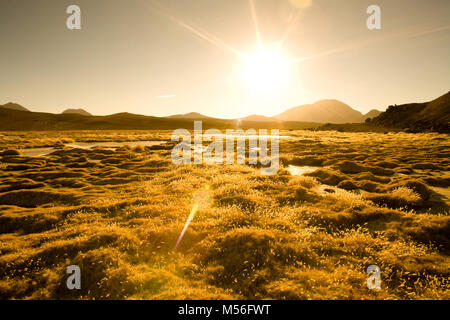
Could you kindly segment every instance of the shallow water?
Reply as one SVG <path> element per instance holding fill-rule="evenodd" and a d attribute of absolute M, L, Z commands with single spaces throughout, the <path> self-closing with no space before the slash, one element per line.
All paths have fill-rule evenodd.
<path fill-rule="evenodd" d="M 286 169 L 290 172 L 291 175 L 302 175 L 306 173 L 313 172 L 320 168 L 320 167 L 303 166 L 299 166 L 289 165 L 290 166 Z"/>
<path fill-rule="evenodd" d="M 21 150 L 21 154 L 22 156 L 31 157 L 44 157 L 48 156 L 57 149 L 56 148 L 50 147 L 43 147 L 39 148 L 33 148 L 23 149 Z"/>
<path fill-rule="evenodd" d="M 94 147 L 101 146 L 101 147 L 115 149 L 127 145 L 131 147 L 142 146 L 151 146 L 160 145 L 168 142 L 165 141 L 125 141 L 123 142 L 77 142 L 65 145 L 66 147 L 86 149 L 90 149 Z M 54 147 L 40 147 L 38 148 L 30 148 L 21 150 L 21 155 L 29 157 L 47 157 L 53 152 L 58 149 Z"/>
<path fill-rule="evenodd" d="M 117 148 L 121 147 L 125 145 L 129 145 L 130 147 L 143 146 L 151 146 L 160 145 L 166 143 L 166 141 L 127 141 L 123 142 L 77 142 L 65 145 L 68 147 L 86 149 L 88 149 L 99 146 L 107 148 Z"/>
<path fill-rule="evenodd" d="M 257 138 L 270 139 L 273 137 L 270 135 L 249 135 L 243 134 L 245 135 L 233 134 L 216 134 L 218 135 L 212 134 L 203 134 L 203 137 L 209 137 L 207 138 L 213 137 L 220 136 L 218 137 L 227 138 L 231 137 L 236 138 L 246 138 L 244 139 Z M 278 136 L 279 139 L 285 139 L 290 138 L 290 136 Z"/>
<path fill-rule="evenodd" d="M 8 140 L 14 140 L 22 138 L 20 137 L 22 136 L 12 135 L 6 135 L 2 137 L 3 139 Z"/>
<path fill-rule="evenodd" d="M 430 187 L 431 191 L 432 190 L 443 198 L 444 201 L 450 203 L 450 188 L 440 187 Z"/>

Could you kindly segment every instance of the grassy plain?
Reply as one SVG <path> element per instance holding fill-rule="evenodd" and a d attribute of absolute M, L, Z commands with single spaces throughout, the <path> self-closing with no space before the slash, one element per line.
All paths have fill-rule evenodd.
<path fill-rule="evenodd" d="M 81 149 L 63 146 L 72 142 L 170 140 L 170 131 L 145 131 L 2 132 L 0 139 L 0 298 L 5 299 L 424 299 L 450 299 L 450 193 L 450 143 L 447 135 L 438 134 L 313 132 L 299 130 L 280 132 L 291 137 L 280 140 L 280 158 L 282 166 L 277 175 L 263 176 L 255 165 L 176 165 L 171 162 L 171 142 L 161 146 Z M 66 288 L 66 268 L 74 263 L 82 269 L 82 289 L 71 291 Z M 366 268 L 372 264 L 380 266 L 382 281 L 381 290 L 368 290 Z M 44 157 L 23 157 L 20 150 L 37 147 L 56 147 L 53 153 Z M 199 207 L 177 249 L 175 244 L 194 205 Z M 309 168 L 302 175 L 292 175 L 293 169 Z"/>

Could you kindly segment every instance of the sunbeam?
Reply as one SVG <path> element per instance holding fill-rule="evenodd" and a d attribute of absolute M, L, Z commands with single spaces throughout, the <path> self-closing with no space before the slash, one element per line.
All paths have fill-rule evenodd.
<path fill-rule="evenodd" d="M 281 39 L 280 40 L 277 45 L 277 51 L 279 51 L 281 49 L 288 38 L 290 34 L 296 25 L 299 19 L 302 12 L 302 9 L 298 9 L 297 13 L 296 14 L 292 19 L 289 24 Z"/>
<path fill-rule="evenodd" d="M 357 43 L 345 46 L 338 48 L 332 49 L 315 54 L 308 56 L 295 58 L 288 61 L 287 63 L 291 65 L 292 64 L 299 63 L 305 61 L 337 54 L 369 46 L 374 45 L 381 42 L 388 41 L 404 37 L 409 37 L 403 33 L 405 32 L 397 32 L 399 33 L 392 34 L 388 36 L 380 37 L 376 39 L 371 39 Z"/>
<path fill-rule="evenodd" d="M 212 44 L 221 49 L 224 49 L 231 52 L 236 55 L 242 57 L 246 57 L 243 53 L 231 46 L 227 44 L 212 34 L 197 26 L 195 26 L 191 23 L 189 24 L 180 19 L 176 16 L 170 13 L 168 9 L 164 7 L 157 1 L 152 0 L 145 2 L 141 0 L 141 2 L 144 6 L 148 7 L 159 14 L 168 18 L 182 27 L 196 35 Z"/>
<path fill-rule="evenodd" d="M 250 10 L 254 26 L 257 40 L 258 48 L 260 51 L 262 47 L 262 41 L 257 18 L 256 13 L 254 2 L 254 0 L 249 0 L 249 2 Z"/>

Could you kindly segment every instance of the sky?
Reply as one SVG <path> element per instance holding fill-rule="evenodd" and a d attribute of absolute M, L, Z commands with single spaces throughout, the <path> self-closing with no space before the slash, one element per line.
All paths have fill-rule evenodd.
<path fill-rule="evenodd" d="M 375 108 L 381 110 L 392 104 L 429 101 L 450 91 L 450 1 L 444 0 L 158 0 L 0 0 L 0 103 L 17 102 L 33 111 L 59 113 L 68 108 L 83 108 L 96 116 L 124 112 L 160 116 L 191 112 L 197 112 L 214 117 L 233 118 L 256 114 L 274 116 L 292 107 L 325 99 L 337 99 L 364 113 Z M 269 52 L 277 47 L 277 61 L 281 62 L 284 72 L 273 77 L 273 70 L 265 66 L 249 72 L 249 64 L 255 61 L 260 47 Z M 366 23 L 368 6 L 374 4 L 381 8 L 381 30 L 368 30 Z M 81 30 L 69 30 L 66 25 L 68 6 L 76 4 L 81 8 Z M 253 86 L 261 80 L 265 85 Z"/>

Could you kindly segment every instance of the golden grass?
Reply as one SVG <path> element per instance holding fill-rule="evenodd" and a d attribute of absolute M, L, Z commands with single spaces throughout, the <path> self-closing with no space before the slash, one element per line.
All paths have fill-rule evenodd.
<path fill-rule="evenodd" d="M 133 147 L 125 146 L 114 151 L 103 148 L 85 149 L 59 148 L 51 156 L 37 159 L 19 155 L 23 147 L 56 146 L 69 142 L 110 141 L 170 140 L 170 131 L 82 131 L 78 132 L 25 132 L 0 134 L 0 298 L 7 299 L 450 299 L 450 232 L 449 201 L 444 194 L 437 194 L 431 187 L 449 188 L 450 146 L 447 136 L 434 134 L 309 132 L 305 131 L 280 132 L 291 137 L 280 142 L 282 165 L 317 166 L 317 171 L 293 177 L 284 167 L 274 176 L 262 176 L 258 167 L 242 165 L 174 165 L 170 160 L 170 148 Z M 69 291 L 66 287 L 66 266 L 78 264 L 82 271 L 82 290 Z M 382 290 L 369 290 L 366 286 L 366 267 L 374 263 L 381 268 Z M 198 204 L 198 210 L 177 249 L 175 244 L 194 204 Z"/>

